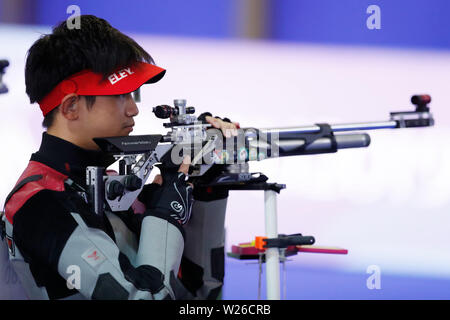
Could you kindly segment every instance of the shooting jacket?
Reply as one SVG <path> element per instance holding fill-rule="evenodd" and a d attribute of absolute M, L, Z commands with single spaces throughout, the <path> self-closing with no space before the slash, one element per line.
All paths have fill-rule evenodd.
<path fill-rule="evenodd" d="M 95 214 L 87 204 L 86 187 L 86 166 L 109 167 L 115 160 L 99 151 L 85 150 L 57 137 L 44 133 L 39 151 L 33 154 L 28 165 L 6 201 L 0 252 L 1 272 L 9 274 L 1 277 L 5 283 L 0 285 L 7 290 L 6 298 L 51 299 L 217 299 L 222 288 L 224 273 L 224 221 L 227 197 L 204 199 L 195 201 L 191 220 L 183 227 L 172 218 L 146 210 L 136 214 L 131 207 L 128 211 L 116 212 L 105 211 L 103 216 Z"/>

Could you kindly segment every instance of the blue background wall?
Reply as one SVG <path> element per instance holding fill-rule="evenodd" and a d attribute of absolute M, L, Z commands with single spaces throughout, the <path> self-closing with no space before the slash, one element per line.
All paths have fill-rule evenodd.
<path fill-rule="evenodd" d="M 307 0 L 259 0 L 264 10 L 260 17 L 265 27 L 262 33 L 263 38 L 285 41 L 406 47 L 450 49 L 450 20 L 448 16 L 450 9 L 450 1 L 443 0 Z M 33 14 L 24 14 L 19 22 L 43 25 L 54 25 L 58 22 L 67 18 L 66 8 L 73 3 L 79 6 L 82 14 L 94 14 L 106 19 L 114 26 L 124 31 L 177 36 L 228 38 L 240 37 L 243 20 L 249 19 L 244 0 L 156 0 L 150 1 L 138 0 L 132 1 L 110 0 L 91 1 L 87 0 L 22 0 L 15 3 L 21 3 L 24 13 L 31 10 Z M 366 11 L 370 5 L 378 5 L 381 10 L 381 30 L 369 30 L 366 26 L 366 21 L 369 16 Z M 0 23 L 7 20 L 10 15 L 6 12 L 14 0 L 0 0 Z"/>
<path fill-rule="evenodd" d="M 118 29 L 133 32 L 180 36 L 225 37 L 231 37 L 234 23 L 233 17 L 235 2 L 230 0 L 220 1 L 199 0 L 181 1 L 177 0 L 135 1 L 112 0 L 108 1 L 93 1 L 85 0 L 70 1 L 38 0 L 39 4 L 36 14 L 36 24 L 54 25 L 56 21 L 65 20 L 68 16 L 65 9 L 72 4 L 79 5 L 82 14 L 93 14 L 105 19 Z"/>
<path fill-rule="evenodd" d="M 350 44 L 416 47 L 450 48 L 450 19 L 448 19 L 448 13 L 450 9 L 450 1 L 438 0 L 346 0 L 339 1 L 326 0 L 284 0 L 273 3 L 273 21 L 272 38 L 279 40 L 299 41 L 342 44 Z M 366 20 L 370 15 L 365 12 L 370 5 L 379 5 L 381 12 L 381 30 L 369 30 L 366 26 Z"/>

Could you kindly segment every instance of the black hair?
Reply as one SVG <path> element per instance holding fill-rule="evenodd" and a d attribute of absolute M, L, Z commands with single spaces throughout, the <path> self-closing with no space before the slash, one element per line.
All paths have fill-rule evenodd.
<path fill-rule="evenodd" d="M 54 27 L 51 34 L 44 35 L 33 44 L 28 52 L 25 70 L 25 76 L 26 92 L 30 99 L 30 103 L 39 102 L 60 82 L 71 75 L 85 69 L 89 69 L 106 77 L 119 68 L 127 66 L 135 62 L 142 61 L 154 64 L 152 57 L 138 44 L 132 39 L 114 28 L 105 20 L 92 15 L 80 15 L 80 29 L 68 28 L 66 20 Z M 42 124 L 46 129 L 52 125 L 56 108 L 46 115 Z M 88 107 L 95 103 L 95 96 L 87 96 Z"/>

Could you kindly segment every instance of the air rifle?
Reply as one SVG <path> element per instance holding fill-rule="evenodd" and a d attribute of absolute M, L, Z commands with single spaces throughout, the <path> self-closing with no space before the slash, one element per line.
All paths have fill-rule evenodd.
<path fill-rule="evenodd" d="M 152 108 L 157 118 L 171 120 L 163 126 L 170 130 L 165 134 L 94 138 L 101 150 L 113 156 L 119 163 L 119 175 L 106 175 L 103 167 L 87 167 L 88 202 L 97 214 L 103 214 L 105 207 L 112 211 L 124 211 L 129 209 L 138 196 L 155 165 L 161 165 L 165 168 L 178 168 L 185 155 L 190 155 L 192 160 L 189 177 L 201 185 L 226 187 L 231 190 L 240 190 L 259 189 L 262 184 L 278 192 L 285 186 L 266 183 L 267 177 L 261 174 L 249 173 L 248 162 L 280 157 L 332 153 L 342 149 L 367 147 L 370 143 L 370 136 L 365 131 L 379 129 L 396 129 L 434 126 L 434 120 L 428 105 L 431 101 L 430 95 L 415 95 L 410 100 L 415 107 L 415 111 L 391 112 L 388 121 L 335 124 L 320 123 L 309 126 L 282 128 L 242 128 L 238 130 L 238 135 L 230 138 L 225 138 L 219 130 L 212 128 L 210 124 L 199 121 L 195 114 L 195 108 L 186 106 L 186 100 L 178 99 L 174 101 L 174 106 L 162 105 Z M 212 167 L 218 168 L 212 178 L 204 179 Z"/>

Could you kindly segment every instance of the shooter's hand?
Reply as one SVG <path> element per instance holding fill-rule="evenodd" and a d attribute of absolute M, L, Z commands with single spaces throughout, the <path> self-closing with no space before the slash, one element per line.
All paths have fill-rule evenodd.
<path fill-rule="evenodd" d="M 232 136 L 237 136 L 238 134 L 237 129 L 241 128 L 240 127 L 238 122 L 232 122 L 228 119 L 226 118 L 222 119 L 217 117 L 207 116 L 205 116 L 205 120 L 214 127 L 221 130 L 226 138 L 230 138 Z"/>
<path fill-rule="evenodd" d="M 187 156 L 177 171 L 173 170 L 162 170 L 162 175 L 157 175 L 151 185 L 145 186 L 143 191 L 138 199 L 146 205 L 147 209 L 158 211 L 168 214 L 182 225 L 188 222 L 191 216 L 193 200 L 192 191 L 192 185 L 186 182 L 186 178 L 189 168 L 190 160 Z"/>

